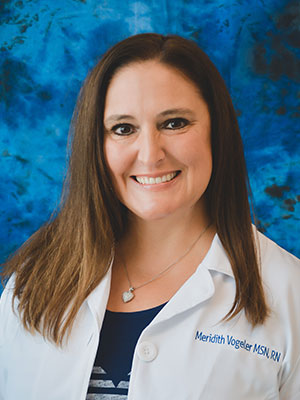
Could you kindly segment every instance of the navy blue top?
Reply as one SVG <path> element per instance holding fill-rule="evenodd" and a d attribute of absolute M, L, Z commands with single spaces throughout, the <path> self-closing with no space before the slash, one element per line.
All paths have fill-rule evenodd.
<path fill-rule="evenodd" d="M 163 307 L 166 303 L 150 309 L 134 312 L 114 312 L 106 310 L 101 331 L 99 344 L 91 376 L 86 400 L 126 400 L 128 392 L 130 373 L 135 346 L 141 333 L 149 324 Z"/>

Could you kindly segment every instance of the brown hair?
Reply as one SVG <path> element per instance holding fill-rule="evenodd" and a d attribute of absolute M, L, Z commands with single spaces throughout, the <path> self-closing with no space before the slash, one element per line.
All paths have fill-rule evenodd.
<path fill-rule="evenodd" d="M 234 109 L 226 86 L 218 71 L 205 53 L 193 42 L 175 35 L 165 36 L 157 34 L 140 34 L 124 40 L 111 48 L 89 74 L 80 93 L 74 114 L 70 132 L 71 155 L 67 177 L 64 186 L 59 211 L 26 242 L 6 263 L 2 274 L 5 279 L 15 272 L 14 299 L 19 298 L 18 308 L 25 328 L 31 331 L 35 330 L 59 344 L 70 330 L 81 304 L 99 283 L 107 271 L 112 255 L 113 244 L 121 238 L 126 227 L 126 209 L 119 201 L 111 187 L 109 175 L 103 152 L 103 118 L 106 92 L 112 76 L 122 67 L 133 62 L 154 59 L 179 70 L 192 80 L 199 89 L 208 106 L 211 119 L 211 135 L 213 158 L 213 170 L 207 193 L 210 216 L 231 263 L 236 283 L 236 293 L 234 303 L 225 318 L 231 318 L 243 310 L 252 325 L 263 323 L 268 314 L 261 280 L 252 227 L 248 195 L 249 187 L 242 142 Z"/>

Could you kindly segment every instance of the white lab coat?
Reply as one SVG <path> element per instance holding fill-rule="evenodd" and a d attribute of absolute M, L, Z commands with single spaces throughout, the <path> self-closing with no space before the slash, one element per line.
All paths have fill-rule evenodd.
<path fill-rule="evenodd" d="M 300 400 L 300 265 L 297 259 L 260 234 L 260 243 L 262 254 L 263 278 L 268 302 L 274 312 L 264 325 L 252 329 L 243 313 L 230 322 L 220 322 L 232 305 L 235 292 L 235 283 L 229 262 L 217 234 L 207 255 L 196 271 L 184 284 L 140 335 L 134 354 L 128 394 L 128 400 L 228 400 Z M 0 400 L 85 400 L 98 343 L 99 335 L 109 294 L 111 274 L 111 267 L 106 276 L 81 307 L 69 342 L 63 349 L 56 347 L 37 334 L 33 336 L 24 330 L 17 316 L 10 310 L 13 279 L 5 290 L 1 299 L 0 314 Z"/>

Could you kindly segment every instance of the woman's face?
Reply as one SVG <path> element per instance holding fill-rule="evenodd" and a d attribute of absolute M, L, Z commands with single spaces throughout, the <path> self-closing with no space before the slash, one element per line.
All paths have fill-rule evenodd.
<path fill-rule="evenodd" d="M 118 71 L 114 76 L 108 88 L 104 113 L 104 125 L 105 129 L 104 150 L 106 160 L 112 180 L 112 184 L 121 202 L 135 215 L 145 220 L 154 220 L 177 214 L 179 216 L 181 212 L 203 209 L 204 201 L 203 195 L 210 180 L 212 169 L 212 157 L 210 135 L 210 118 L 207 106 L 193 83 L 178 71 L 157 61 L 152 60 L 138 63 L 132 63 Z"/>

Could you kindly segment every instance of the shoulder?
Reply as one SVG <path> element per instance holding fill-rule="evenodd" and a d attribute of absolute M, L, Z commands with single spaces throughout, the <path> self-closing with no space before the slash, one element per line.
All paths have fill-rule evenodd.
<path fill-rule="evenodd" d="M 15 281 L 15 276 L 13 275 L 9 280 L 6 285 L 2 293 L 0 300 L 0 322 L 1 320 L 0 329 L 0 347 L 2 346 L 5 337 L 11 337 L 13 332 L 13 326 L 18 326 L 17 309 L 17 299 L 13 305 L 13 297 Z"/>
<path fill-rule="evenodd" d="M 274 242 L 261 233 L 258 233 L 261 274 L 263 284 L 266 296 L 271 309 L 276 311 L 286 323 L 293 323 L 299 326 L 299 335 L 300 333 L 300 260 L 296 257 L 279 246 Z"/>
<path fill-rule="evenodd" d="M 261 233 L 257 231 L 258 241 L 258 248 L 260 257 L 260 261 L 262 270 L 262 277 L 268 278 L 268 281 L 272 281 L 277 282 L 281 285 L 290 281 L 295 282 L 292 284 L 300 283 L 300 260 L 296 257 L 282 248 L 270 239 Z"/>
<path fill-rule="evenodd" d="M 12 275 L 7 282 L 3 291 L 0 298 L 0 312 L 2 317 L 6 312 L 7 310 L 7 305 L 8 303 L 12 304 L 12 300 L 14 291 L 15 281 L 15 275 Z"/>
<path fill-rule="evenodd" d="M 285 250 L 261 233 L 258 233 L 259 248 L 260 252 L 261 274 L 267 301 L 270 308 L 270 317 L 267 321 L 264 328 L 268 334 L 268 339 L 273 337 L 278 346 L 282 350 L 283 358 L 283 362 L 281 372 L 281 388 L 280 392 L 284 398 L 296 398 L 296 394 L 299 390 L 299 384 L 297 378 L 300 371 L 300 344 L 299 340 L 300 330 L 300 260 Z"/>

